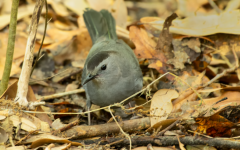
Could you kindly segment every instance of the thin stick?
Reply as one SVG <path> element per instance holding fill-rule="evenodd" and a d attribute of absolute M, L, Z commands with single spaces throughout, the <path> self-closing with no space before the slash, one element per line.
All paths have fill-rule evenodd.
<path fill-rule="evenodd" d="M 166 128 L 157 134 L 157 136 L 162 136 L 162 134 L 163 134 L 167 131 L 171 129 L 173 127 L 178 123 L 180 122 L 180 119 L 177 120 Z"/>
<path fill-rule="evenodd" d="M 218 14 L 220 14 L 222 12 L 218 7 L 213 1 L 214 0 L 208 0 L 209 3 Z"/>
<path fill-rule="evenodd" d="M 43 100 L 47 100 L 61 97 L 73 94 L 82 93 L 86 91 L 83 89 L 78 89 L 76 90 L 71 91 L 60 93 L 59 93 L 47 96 L 44 96 L 37 100 L 39 101 Z"/>
<path fill-rule="evenodd" d="M 31 134 L 34 134 L 40 131 L 38 130 L 33 130 L 35 131 L 30 131 L 27 135 L 22 138 L 17 142 L 16 143 L 15 145 L 19 145 L 22 141 L 28 138 Z"/>
<path fill-rule="evenodd" d="M 30 76 L 30 78 L 36 65 L 40 58 L 39 59 L 41 51 L 43 43 L 45 38 L 47 27 L 48 22 L 47 18 L 48 12 L 48 7 L 47 0 L 44 0 L 45 2 L 46 11 L 45 16 L 45 24 L 43 36 L 41 44 L 38 52 L 36 61 L 35 61 L 31 71 Z"/>
<path fill-rule="evenodd" d="M 121 127 L 112 113 L 110 105 L 108 108 L 110 113 L 112 116 L 112 117 L 118 126 L 120 130 L 129 140 L 130 146 L 130 150 L 131 150 L 132 144 L 130 136 L 126 133 L 125 133 Z"/>
<path fill-rule="evenodd" d="M 29 35 L 27 41 L 26 50 L 22 69 L 18 83 L 18 85 L 17 94 L 15 99 L 14 102 L 17 103 L 22 106 L 28 106 L 29 104 L 27 99 L 28 87 L 30 76 L 31 71 L 32 67 L 33 57 L 33 53 L 35 45 L 37 29 L 39 21 L 41 14 L 42 9 L 44 2 L 44 0 L 37 0 L 35 6 L 34 10 L 30 24 L 30 28 Z"/>

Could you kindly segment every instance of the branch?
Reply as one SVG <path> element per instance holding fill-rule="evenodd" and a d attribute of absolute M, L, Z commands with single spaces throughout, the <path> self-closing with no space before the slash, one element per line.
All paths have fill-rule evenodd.
<path fill-rule="evenodd" d="M 233 139 L 229 138 L 209 138 L 198 136 L 186 136 L 184 137 L 179 137 L 180 142 L 185 145 L 207 145 L 211 146 L 216 147 L 219 149 L 223 148 L 228 149 L 235 148 L 239 148 L 240 146 L 240 141 L 238 140 Z M 177 136 L 168 136 L 154 137 L 148 136 L 142 137 L 138 136 L 138 137 L 131 138 L 132 145 L 143 146 L 145 146 L 149 144 L 155 145 L 166 146 L 179 145 L 178 139 Z M 93 140 L 84 140 L 84 143 L 88 145 L 89 144 L 97 143 L 100 141 L 101 141 L 100 145 L 104 145 L 118 141 L 122 141 L 121 142 L 116 142 L 118 143 L 114 145 L 123 146 L 127 146 L 129 145 L 129 141 L 128 139 L 120 138 L 110 138 L 108 137 L 107 139 L 103 141 L 103 139 Z M 120 140 L 124 139 L 123 141 Z M 110 144 L 113 145 L 115 144 Z"/>
<path fill-rule="evenodd" d="M 16 94 L 15 102 L 19 103 L 19 105 L 26 106 L 28 106 L 27 96 L 28 90 L 28 85 L 33 62 L 33 57 L 34 59 L 33 53 L 35 45 L 37 29 L 41 13 L 43 5 L 44 5 L 44 0 L 37 0 L 32 17 L 30 25 L 30 29 L 28 38 L 27 42 L 25 55 L 22 69 L 20 77 L 18 83 L 17 96 Z"/>
<path fill-rule="evenodd" d="M 68 130 L 63 134 L 68 137 L 74 137 L 74 139 L 78 138 L 82 138 L 93 137 L 104 135 L 111 133 L 117 133 L 121 132 L 119 127 L 115 122 L 113 123 L 108 123 L 99 125 L 85 126 L 76 126 Z M 120 122 L 119 123 L 123 131 L 128 132 L 132 132 L 137 131 L 143 129 L 149 128 L 150 126 L 150 118 L 148 117 L 144 118 L 138 119 L 124 121 Z"/>

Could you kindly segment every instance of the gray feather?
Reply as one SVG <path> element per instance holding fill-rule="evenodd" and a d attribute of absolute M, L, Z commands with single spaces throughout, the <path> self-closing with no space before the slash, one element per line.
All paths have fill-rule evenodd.
<path fill-rule="evenodd" d="M 116 39 L 117 39 L 115 23 L 115 21 L 111 14 L 106 10 L 102 10 L 99 12 L 96 11 L 92 9 L 86 9 L 83 15 L 84 19 L 86 25 L 92 40 L 93 44 L 97 42 L 100 39 L 98 38 Z"/>

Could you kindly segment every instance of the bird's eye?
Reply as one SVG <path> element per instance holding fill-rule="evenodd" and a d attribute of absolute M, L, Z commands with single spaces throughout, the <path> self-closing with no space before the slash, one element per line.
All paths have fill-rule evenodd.
<path fill-rule="evenodd" d="M 105 64 L 101 66 L 101 70 L 106 70 L 107 66 Z"/>

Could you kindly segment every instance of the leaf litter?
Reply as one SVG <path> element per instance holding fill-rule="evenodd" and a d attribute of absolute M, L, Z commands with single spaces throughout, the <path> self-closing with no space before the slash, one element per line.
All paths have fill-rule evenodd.
<path fill-rule="evenodd" d="M 45 105 L 39 106 L 34 110 L 28 110 L 17 105 L 12 101 L 16 97 L 18 77 L 21 72 L 21 66 L 23 61 L 28 33 L 28 27 L 35 2 L 29 0 L 29 4 L 20 1 L 15 46 L 9 87 L 1 97 L 0 124 L 1 139 L 4 149 L 12 149 L 15 144 L 17 149 L 29 148 L 76 149 L 96 149 L 109 148 L 113 149 L 124 148 L 129 149 L 129 140 L 121 133 L 118 125 L 108 120 L 113 120 L 108 110 L 99 110 L 98 105 L 93 107 L 92 118 L 93 127 L 88 127 L 86 114 L 80 114 L 85 111 L 86 98 L 83 92 L 76 94 L 70 92 L 81 88 L 81 74 L 86 57 L 92 45 L 90 37 L 84 23 L 82 15 L 85 8 L 89 7 L 97 10 L 106 9 L 112 13 L 117 23 L 117 35 L 122 39 L 132 48 L 139 61 L 144 77 L 144 87 L 148 90 L 133 98 L 133 103 L 128 106 L 121 106 L 125 112 L 126 118 L 117 117 L 121 128 L 130 135 L 133 149 L 147 148 L 174 149 L 191 149 L 196 146 L 209 149 L 234 148 L 239 147 L 240 143 L 237 139 L 239 135 L 238 118 L 240 88 L 239 84 L 240 72 L 238 67 L 239 49 L 239 3 L 232 1 L 227 3 L 219 2 L 218 7 L 223 10 L 219 15 L 207 0 L 199 0 L 195 2 L 186 1 L 182 4 L 178 1 L 154 2 L 140 2 L 116 0 L 104 0 L 101 4 L 95 0 L 82 1 L 72 0 L 47 0 L 49 6 L 47 32 L 42 49 L 43 51 L 29 83 L 27 101 L 45 101 Z M 2 2 L 0 16 L 1 23 L 0 54 L 0 79 L 4 68 L 8 32 L 9 12 L 11 4 Z M 34 51 L 36 55 L 40 45 L 44 27 L 44 15 L 41 15 L 36 44 Z M 164 78 L 158 79 L 162 74 L 169 72 Z M 44 99 L 44 96 L 54 95 L 51 99 Z M 226 141 L 220 141 L 217 137 L 224 137 Z M 156 8 L 157 5 L 161 6 L 164 12 Z M 163 138 L 171 138 L 168 144 Z M 235 139 L 235 144 L 231 143 L 231 139 Z M 153 86 L 147 86 L 153 81 Z M 189 139 L 195 139 L 192 144 Z M 159 146 L 153 148 L 151 144 Z M 159 140 L 155 142 L 152 137 Z M 210 140 L 215 140 L 211 145 Z M 45 9 L 41 13 L 46 13 Z"/>

